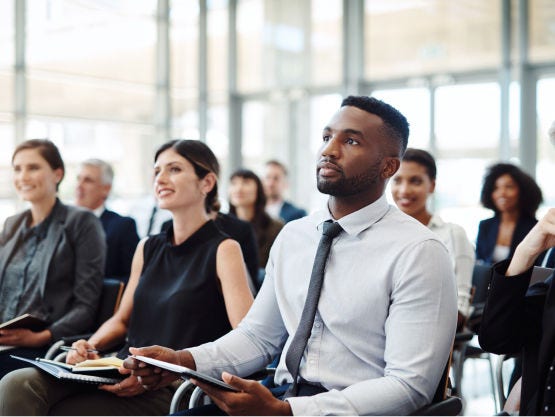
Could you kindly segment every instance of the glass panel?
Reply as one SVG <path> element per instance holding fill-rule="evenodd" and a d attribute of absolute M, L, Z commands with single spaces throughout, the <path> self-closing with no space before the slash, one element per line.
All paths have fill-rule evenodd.
<path fill-rule="evenodd" d="M 538 140 L 536 176 L 543 193 L 545 207 L 555 207 L 555 188 L 553 182 L 553 178 L 555 178 L 555 141 L 551 142 L 548 135 L 548 132 L 552 124 L 555 123 L 555 115 L 553 111 L 555 107 L 555 77 L 540 79 L 537 84 L 538 135 Z"/>
<path fill-rule="evenodd" d="M 481 158 L 498 158 L 500 107 L 500 91 L 497 83 L 457 85 L 438 87 L 436 91 L 436 127 L 435 131 L 437 144 L 437 148 L 442 156 L 453 155 L 465 156 L 472 155 Z"/>
<path fill-rule="evenodd" d="M 529 17 L 530 37 L 530 42 L 529 57 L 531 61 L 539 62 L 542 61 L 549 61 L 553 62 L 555 58 L 555 2 L 552 0 L 529 0 L 530 13 Z"/>
<path fill-rule="evenodd" d="M 150 192 L 153 154 L 153 149 L 150 141 L 154 133 L 152 127 L 100 121 L 91 121 L 61 118 L 31 117 L 28 122 L 27 131 L 29 137 L 48 137 L 59 147 L 66 167 L 66 176 L 60 187 L 60 196 L 65 201 L 73 201 L 77 172 L 80 162 L 88 158 L 101 158 L 112 164 L 115 172 L 114 183 L 110 198 L 109 205 L 123 213 L 128 213 L 133 203 L 134 199 L 146 192 Z"/>
<path fill-rule="evenodd" d="M 42 115 L 125 121 L 141 123 L 151 123 L 153 115 L 154 87 L 140 84 L 127 84 L 102 81 L 95 79 L 84 79 L 59 73 L 36 72 L 31 70 L 28 73 L 29 113 Z"/>
<path fill-rule="evenodd" d="M 480 206 L 479 199 L 482 182 L 486 167 L 498 159 L 500 104 L 500 94 L 498 84 L 494 83 L 475 84 L 447 86 L 436 88 L 436 128 L 438 176 L 435 194 L 435 208 L 444 219 L 458 224 L 464 227 L 471 241 L 475 241 L 479 221 L 489 216 L 490 212 Z"/>
<path fill-rule="evenodd" d="M 0 90 L 0 112 L 5 111 L 13 111 L 13 102 L 14 80 L 13 74 L 14 62 L 14 14 L 13 1 L 2 1 L 0 4 Z M 0 144 L 3 144 L 3 139 L 0 139 Z"/>
<path fill-rule="evenodd" d="M 376 90 L 372 92 L 372 95 L 392 105 L 405 115 L 410 125 L 409 144 L 408 146 L 414 148 L 421 148 L 425 149 L 429 147 L 430 129 L 430 97 L 429 90 L 425 88 L 409 88 L 405 89 L 385 90 Z"/>
<path fill-rule="evenodd" d="M 311 59 L 310 66 L 311 70 L 310 85 L 330 85 L 337 84 L 341 81 L 342 71 L 342 1 L 338 0 L 312 0 L 311 13 L 311 32 L 310 37 Z"/>
<path fill-rule="evenodd" d="M 401 1 L 379 0 L 365 1 L 365 73 L 369 79 L 381 79 L 423 75 L 431 72 L 446 71 L 460 71 L 481 68 L 496 68 L 500 61 L 500 1 L 468 0 L 449 1 L 439 0 L 407 0 Z"/>
<path fill-rule="evenodd" d="M 287 101 L 277 99 L 270 101 L 250 101 L 245 103 L 243 107 L 243 122 L 242 149 L 244 165 L 259 172 L 261 170 L 266 159 L 276 158 L 281 159 L 287 156 L 288 143 L 287 140 L 288 137 L 287 132 L 289 124 L 287 108 Z"/>
<path fill-rule="evenodd" d="M 171 4 L 170 21 L 170 66 L 172 111 L 173 117 L 181 118 L 184 113 L 197 108 L 196 102 L 198 95 L 198 27 L 199 13 L 198 2 L 174 0 Z"/>
<path fill-rule="evenodd" d="M 263 88 L 270 80 L 264 81 L 265 75 L 270 78 L 269 74 L 265 74 L 264 57 L 266 47 L 264 39 L 264 4 L 262 0 L 239 0 L 237 6 L 237 45 L 238 77 L 238 85 L 239 89 L 246 92 Z"/>
<path fill-rule="evenodd" d="M 210 0 L 208 10 L 208 30 L 208 89 L 210 92 L 217 91 L 225 92 L 228 85 L 228 24 L 228 6 L 227 1 L 223 0 L 216 1 Z"/>
<path fill-rule="evenodd" d="M 229 135 L 228 103 L 226 94 L 212 94 L 209 105 L 208 114 L 207 132 L 206 143 L 210 147 L 217 157 L 220 164 L 220 185 L 219 190 L 221 199 L 225 199 L 229 172 L 229 167 L 228 163 L 229 155 Z"/>
<path fill-rule="evenodd" d="M 0 229 L 2 228 L 5 218 L 15 213 L 16 209 L 16 195 L 12 183 L 12 174 L 11 161 L 15 140 L 14 135 L 13 120 L 11 114 L 0 113 L 0 143 L 2 147 L 2 152 L 0 152 Z"/>
<path fill-rule="evenodd" d="M 308 59 L 308 27 L 310 8 L 310 2 L 300 2 L 296 0 L 266 1 L 241 0 L 238 4 L 237 32 L 238 46 L 238 85 L 240 90 L 245 92 L 276 87 L 304 86 L 310 78 Z"/>
<path fill-rule="evenodd" d="M 99 0 L 85 2 L 76 0 L 54 1 L 36 0 L 28 9 L 28 47 L 27 51 L 29 75 L 29 113 L 146 122 L 152 120 L 154 83 L 156 30 L 155 21 L 156 0 L 107 2 Z"/>

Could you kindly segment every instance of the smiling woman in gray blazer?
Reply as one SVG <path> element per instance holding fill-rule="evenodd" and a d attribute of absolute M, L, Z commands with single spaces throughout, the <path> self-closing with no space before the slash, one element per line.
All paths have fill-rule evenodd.
<path fill-rule="evenodd" d="M 14 347 L 0 352 L 0 378 L 9 371 L 22 367 L 24 363 L 10 358 L 9 354 L 31 357 L 42 356 L 50 343 L 64 336 L 83 333 L 93 327 L 101 290 L 106 251 L 104 233 L 100 222 L 92 212 L 62 204 L 57 197 L 58 186 L 64 175 L 64 164 L 57 147 L 49 140 L 29 140 L 22 143 L 15 149 L 12 159 L 15 188 L 19 196 L 30 204 L 30 209 L 8 218 L 0 235 L 0 318 L 3 323 L 27 312 L 43 319 L 50 324 L 42 331 L 33 331 L 23 328 L 0 330 L 0 345 Z"/>

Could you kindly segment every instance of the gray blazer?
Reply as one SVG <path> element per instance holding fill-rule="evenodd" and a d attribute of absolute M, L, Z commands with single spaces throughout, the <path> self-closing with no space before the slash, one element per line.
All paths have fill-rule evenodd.
<path fill-rule="evenodd" d="M 91 330 L 94 325 L 102 286 L 106 253 L 106 245 L 103 229 L 100 221 L 92 212 L 79 208 L 65 205 L 57 200 L 53 216 L 46 239 L 47 246 L 39 280 L 41 286 L 40 290 L 43 300 L 43 314 L 51 324 L 49 328 L 53 342 L 65 336 L 80 334 Z M 6 266 L 17 244 L 19 227 L 29 214 L 29 210 L 7 218 L 0 238 L 0 283 L 3 277 Z"/>

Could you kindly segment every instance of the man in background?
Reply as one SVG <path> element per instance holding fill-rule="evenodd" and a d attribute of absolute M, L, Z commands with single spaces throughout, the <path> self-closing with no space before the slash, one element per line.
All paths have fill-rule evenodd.
<path fill-rule="evenodd" d="M 126 283 L 129 277 L 133 255 L 139 239 L 135 221 L 129 217 L 124 217 L 112 211 L 106 209 L 105 203 L 110 193 L 114 176 L 112 167 L 104 161 L 99 159 L 88 159 L 82 163 L 77 179 L 77 185 L 75 191 L 75 201 L 76 205 L 87 208 L 94 212 L 100 219 L 105 232 L 107 245 L 107 253 L 105 271 L 105 277 L 118 279 Z"/>
<path fill-rule="evenodd" d="M 288 174 L 286 167 L 277 160 L 270 160 L 265 164 L 266 170 L 263 179 L 264 190 L 267 198 L 266 211 L 273 218 L 282 220 L 286 223 L 293 220 L 306 216 L 307 212 L 303 209 L 295 206 L 284 199 L 284 193 L 288 186 L 287 178 Z"/>

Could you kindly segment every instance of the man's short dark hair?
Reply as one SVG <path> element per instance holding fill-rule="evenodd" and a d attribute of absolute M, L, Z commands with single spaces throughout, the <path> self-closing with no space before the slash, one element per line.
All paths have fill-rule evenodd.
<path fill-rule="evenodd" d="M 400 156 L 404 154 L 408 144 L 409 128 L 409 124 L 405 116 L 394 107 L 380 100 L 373 97 L 363 96 L 348 96 L 342 101 L 341 106 L 353 106 L 379 117 L 383 120 L 386 133 L 391 137 L 397 141 L 400 146 Z"/>

